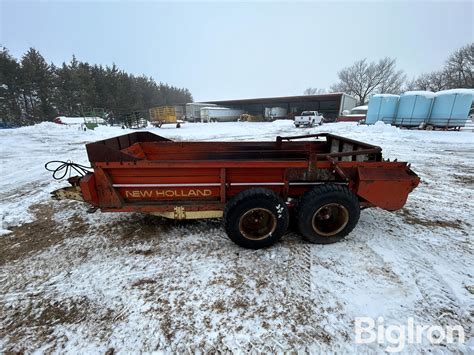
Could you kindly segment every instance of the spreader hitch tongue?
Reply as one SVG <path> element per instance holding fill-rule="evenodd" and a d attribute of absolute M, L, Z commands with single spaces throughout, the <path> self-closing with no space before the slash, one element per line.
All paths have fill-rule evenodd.
<path fill-rule="evenodd" d="M 79 186 L 70 186 L 63 188 L 59 189 L 52 192 L 51 193 L 52 198 L 56 200 L 65 200 L 70 199 L 80 201 L 84 201 L 84 199 L 81 190 Z"/>

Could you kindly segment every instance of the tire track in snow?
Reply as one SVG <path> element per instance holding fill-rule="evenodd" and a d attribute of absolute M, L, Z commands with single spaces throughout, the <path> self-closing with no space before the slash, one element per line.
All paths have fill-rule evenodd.
<path fill-rule="evenodd" d="M 296 296 L 306 299 L 311 299 L 311 248 L 310 244 L 306 242 L 293 244 L 290 250 L 290 256 L 288 276 L 288 282 L 290 291 Z M 296 238 L 301 238 L 296 235 L 291 234 Z"/>
<path fill-rule="evenodd" d="M 312 279 L 312 274 L 313 256 L 312 249 L 314 245 L 306 241 L 302 241 L 300 236 L 294 233 L 290 233 L 289 237 L 298 240 L 290 245 L 290 254 L 287 277 L 287 280 L 289 292 L 294 302 L 298 302 L 301 307 L 309 317 L 310 324 L 305 324 L 309 332 L 300 337 L 294 336 L 297 340 L 298 344 L 290 349 L 285 349 L 280 346 L 277 350 L 290 350 L 298 349 L 304 352 L 308 352 L 310 347 L 315 345 L 318 347 L 331 342 L 331 336 L 327 329 L 322 325 L 326 320 L 326 315 L 321 306 L 324 302 L 324 296 L 320 288 L 314 285 Z"/>
<path fill-rule="evenodd" d="M 454 291 L 451 284 L 457 281 L 447 280 L 447 276 L 437 270 L 443 270 L 447 262 L 457 266 L 452 269 L 446 270 L 448 275 L 454 272 L 453 276 L 469 277 L 470 264 L 467 258 L 459 258 L 459 255 L 469 255 L 469 247 L 465 245 L 460 245 L 456 241 L 462 240 L 462 230 L 439 226 L 429 228 L 419 224 L 407 223 L 403 215 L 394 214 L 392 219 L 387 221 L 387 234 L 384 240 L 376 240 L 369 244 L 369 248 L 376 254 L 390 261 L 385 264 L 390 267 L 406 293 L 407 299 L 404 305 L 405 310 L 402 314 L 396 311 L 394 320 L 398 322 L 406 322 L 407 317 L 414 317 L 417 323 L 447 326 L 461 325 L 464 329 L 467 336 L 473 323 L 473 302 L 462 301 Z M 401 237 L 399 231 L 402 226 L 405 232 Z M 420 234 L 420 229 L 428 231 Z M 371 228 L 378 228 L 374 223 Z M 455 254 L 458 258 L 452 258 Z"/>
<path fill-rule="evenodd" d="M 407 261 L 412 271 L 413 278 L 423 299 L 417 303 L 421 306 L 414 311 L 422 318 L 426 319 L 428 315 L 430 319 L 443 325 L 464 324 L 469 324 L 469 320 L 465 318 L 468 311 L 459 301 L 449 285 L 447 284 L 442 275 L 436 272 L 432 264 L 426 259 L 413 255 L 413 258 Z"/>

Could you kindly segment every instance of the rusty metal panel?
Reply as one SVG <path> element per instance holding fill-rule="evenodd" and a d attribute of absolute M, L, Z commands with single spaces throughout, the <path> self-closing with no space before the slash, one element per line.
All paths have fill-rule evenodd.
<path fill-rule="evenodd" d="M 97 206 L 99 203 L 96 187 L 95 182 L 96 184 L 95 175 L 91 173 L 83 177 L 80 181 L 80 186 L 84 200 L 85 201 L 93 205 Z"/>
<path fill-rule="evenodd" d="M 99 203 L 99 206 L 102 208 L 106 207 L 109 208 L 119 208 L 123 206 L 124 202 L 118 192 L 113 186 L 112 181 L 108 175 L 103 169 L 99 168 L 95 168 L 94 173 L 96 180 L 96 185 Z"/>
<path fill-rule="evenodd" d="M 355 188 L 356 194 L 373 205 L 391 211 L 398 210 L 404 206 L 407 200 L 408 195 L 418 184 L 420 180 L 417 176 L 404 169 L 382 168 L 368 168 L 360 167 L 358 170 L 358 181 Z"/>

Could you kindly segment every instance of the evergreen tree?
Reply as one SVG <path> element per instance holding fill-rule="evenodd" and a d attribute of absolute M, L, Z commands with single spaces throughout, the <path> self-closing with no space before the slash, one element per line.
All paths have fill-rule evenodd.
<path fill-rule="evenodd" d="M 192 102 L 192 96 L 188 89 L 177 88 L 163 83 L 157 84 L 151 77 L 131 75 L 119 69 L 115 64 L 111 66 L 91 65 L 86 62 L 81 62 L 73 55 L 69 63 L 64 63 L 60 66 L 49 65 L 36 49 L 30 48 L 22 58 L 20 63 L 3 48 L 0 54 L 0 110 L 1 118 L 5 120 L 18 121 L 23 115 L 29 119 L 22 123 L 30 123 L 52 119 L 58 115 L 77 116 L 90 113 L 92 108 L 102 108 L 116 117 L 140 111 L 140 116 L 146 116 L 150 107 L 188 102 Z"/>
<path fill-rule="evenodd" d="M 26 54 L 22 57 L 21 64 L 21 82 L 23 90 L 23 98 L 26 114 L 34 120 L 39 121 L 47 120 L 49 118 L 54 114 L 54 110 L 50 102 L 53 85 L 53 77 L 51 69 L 39 52 L 35 48 L 30 48 Z"/>
<path fill-rule="evenodd" d="M 10 55 L 6 49 L 2 47 L 0 50 L 0 118 L 4 120 L 8 124 L 18 124 L 21 115 L 20 98 L 21 89 L 20 84 L 20 67 L 16 60 Z"/>

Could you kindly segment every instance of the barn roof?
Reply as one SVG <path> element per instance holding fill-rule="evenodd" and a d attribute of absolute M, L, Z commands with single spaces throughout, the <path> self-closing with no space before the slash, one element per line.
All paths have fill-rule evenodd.
<path fill-rule="evenodd" d="M 222 105 L 231 105 L 248 104 L 281 103 L 304 102 L 309 102 L 331 100 L 339 100 L 345 93 L 327 93 L 329 94 L 307 95 L 293 96 L 273 97 L 263 98 L 241 99 L 226 100 L 208 101 L 203 101 L 201 102 Z"/>

